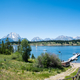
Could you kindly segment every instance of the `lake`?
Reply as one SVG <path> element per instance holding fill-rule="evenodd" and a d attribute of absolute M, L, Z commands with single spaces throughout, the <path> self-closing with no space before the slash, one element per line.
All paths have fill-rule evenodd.
<path fill-rule="evenodd" d="M 47 53 L 51 53 L 52 55 L 54 52 L 56 55 L 58 55 L 59 58 L 62 60 L 64 60 L 64 61 L 68 60 L 71 57 L 73 56 L 73 53 L 80 53 L 80 46 L 38 46 L 36 47 L 36 46 L 31 46 L 32 49 L 31 54 L 34 54 L 35 57 L 37 58 L 41 53 L 45 53 L 46 51 Z M 80 57 L 78 57 L 78 60 L 76 62 L 79 62 L 80 63 Z M 14 47 L 16 49 L 17 48 L 14 44 Z M 58 52 L 60 51 L 61 53 Z M 61 55 L 62 54 L 62 55 Z M 75 61 L 74 62 L 75 62 Z"/>

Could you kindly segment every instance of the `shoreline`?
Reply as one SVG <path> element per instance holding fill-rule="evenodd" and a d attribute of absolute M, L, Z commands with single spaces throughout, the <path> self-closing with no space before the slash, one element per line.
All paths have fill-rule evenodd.
<path fill-rule="evenodd" d="M 72 63 L 71 61 L 70 65 L 74 65 L 71 67 L 78 67 L 76 68 L 80 67 L 80 63 L 75 62 L 77 63 Z"/>
<path fill-rule="evenodd" d="M 80 45 L 36 45 L 39 46 L 80 46 Z M 30 43 L 30 46 L 37 46 L 35 45 L 31 45 Z"/>

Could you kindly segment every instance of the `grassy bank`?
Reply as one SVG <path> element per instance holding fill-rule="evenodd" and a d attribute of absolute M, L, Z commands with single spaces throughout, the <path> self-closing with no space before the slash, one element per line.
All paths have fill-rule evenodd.
<path fill-rule="evenodd" d="M 68 76 L 65 77 L 65 80 L 67 78 L 74 77 L 77 73 L 79 68 L 77 68 L 75 72 L 74 72 Z M 71 80 L 73 79 L 69 79 L 67 80 Z"/>
<path fill-rule="evenodd" d="M 63 68 L 64 69 L 53 68 L 37 68 L 33 67 L 34 61 L 36 60 L 33 60 L 29 59 L 29 62 L 26 63 L 26 62 L 14 60 L 12 59 L 12 55 L 1 55 L 0 53 L 0 80 L 41 80 L 50 76 L 53 76 L 57 74 L 67 70 L 67 69 L 71 67 Z"/>
<path fill-rule="evenodd" d="M 51 40 L 49 41 L 29 41 L 29 44 L 34 46 L 38 45 L 36 46 L 63 46 L 61 45 L 66 46 L 80 46 L 80 40 Z M 17 45 L 19 43 L 17 42 L 11 42 L 11 44 Z"/>
<path fill-rule="evenodd" d="M 57 42 L 49 42 L 45 41 L 47 42 L 33 42 L 29 44 L 33 46 L 34 46 L 38 45 L 36 46 L 80 46 L 80 42 L 74 42 L 76 43 L 70 42 L 64 42 L 66 41 L 60 42 L 55 41 Z"/>

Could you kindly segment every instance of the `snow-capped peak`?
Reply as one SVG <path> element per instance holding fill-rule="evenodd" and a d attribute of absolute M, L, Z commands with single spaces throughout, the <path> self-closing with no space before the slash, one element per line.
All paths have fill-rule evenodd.
<path fill-rule="evenodd" d="M 38 37 L 34 37 L 31 41 L 41 41 L 44 40 Z"/>
<path fill-rule="evenodd" d="M 73 39 L 80 39 L 80 36 L 75 36 L 77 37 L 73 37 Z"/>
<path fill-rule="evenodd" d="M 60 35 L 62 36 L 59 36 L 55 39 L 58 40 L 73 40 L 73 38 L 68 36 Z"/>
<path fill-rule="evenodd" d="M 4 37 L 2 38 L 7 38 L 7 37 L 13 40 L 14 41 L 18 41 L 20 39 L 21 41 L 21 37 L 16 33 L 12 32 L 11 33 Z"/>
<path fill-rule="evenodd" d="M 10 38 L 14 38 L 19 37 L 19 38 L 21 37 L 17 34 L 12 32 L 7 36 Z"/>

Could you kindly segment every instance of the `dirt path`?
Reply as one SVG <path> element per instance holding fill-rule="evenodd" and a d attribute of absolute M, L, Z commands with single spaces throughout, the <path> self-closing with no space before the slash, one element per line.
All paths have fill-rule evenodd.
<path fill-rule="evenodd" d="M 65 72 L 63 72 L 54 76 L 49 76 L 51 77 L 43 80 L 55 80 L 64 79 L 66 75 L 67 76 L 70 75 L 72 73 L 79 67 L 80 67 L 80 63 L 71 63 L 69 64 L 73 67 L 69 69 Z M 73 65 L 72 66 L 72 64 L 73 64 Z"/>

